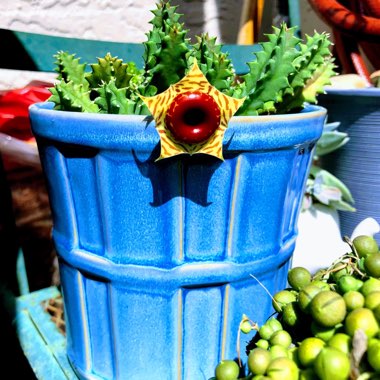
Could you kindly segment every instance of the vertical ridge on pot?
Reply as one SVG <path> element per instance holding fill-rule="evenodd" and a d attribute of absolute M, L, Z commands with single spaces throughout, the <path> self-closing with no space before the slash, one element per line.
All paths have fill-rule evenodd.
<path fill-rule="evenodd" d="M 307 143 L 298 147 L 293 162 L 293 167 L 291 171 L 292 174 L 288 186 L 285 198 L 285 202 L 289 203 L 289 206 L 285 205 L 284 210 L 284 214 L 282 230 L 283 241 L 285 242 L 292 234 L 297 225 L 298 216 L 301 209 L 304 195 L 303 192 L 299 192 L 298 189 L 303 186 L 304 179 L 297 174 L 300 172 L 309 171 L 310 165 L 311 165 L 310 154 L 316 145 L 313 143 Z"/>
<path fill-rule="evenodd" d="M 241 165 L 241 157 L 238 157 L 236 161 L 235 172 L 232 185 L 233 187 L 232 195 L 230 198 L 230 205 L 229 209 L 230 209 L 229 222 L 227 236 L 226 242 L 227 240 L 226 253 L 228 258 L 232 258 L 233 254 L 232 248 L 234 229 L 236 206 L 236 201 L 238 189 L 240 181 Z"/>
<path fill-rule="evenodd" d="M 78 152 L 71 158 L 66 160 L 68 175 L 72 179 L 71 186 L 76 186 L 77 181 L 81 183 L 82 191 L 78 192 L 75 188 L 71 191 L 74 205 L 78 238 L 78 247 L 95 253 L 102 256 L 105 255 L 103 248 L 106 236 L 106 231 L 104 231 L 104 223 L 101 222 L 102 218 L 102 206 L 101 185 L 98 180 L 102 176 L 98 174 L 101 159 L 94 150 L 91 154 L 87 154 L 86 150 L 82 149 L 80 153 Z M 91 175 L 84 175 L 84 173 L 91 173 Z"/>

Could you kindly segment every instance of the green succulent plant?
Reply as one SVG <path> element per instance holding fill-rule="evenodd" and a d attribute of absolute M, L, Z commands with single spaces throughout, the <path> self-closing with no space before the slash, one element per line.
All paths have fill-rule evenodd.
<path fill-rule="evenodd" d="M 188 31 L 181 22 L 181 14 L 177 13 L 177 7 L 171 6 L 169 1 L 159 0 L 153 13 L 152 26 L 144 43 L 143 68 L 138 68 L 134 62 L 125 62 L 109 53 L 103 58 L 98 58 L 98 62 L 88 65 L 69 52 L 60 51 L 55 56 L 59 81 L 50 90 L 52 94 L 49 100 L 55 103 L 55 109 L 70 111 L 122 114 L 150 114 L 139 95 L 152 96 L 161 92 L 184 77 L 196 59 L 201 70 L 212 85 L 225 94 L 238 98 L 245 97 L 245 101 L 238 111 L 236 115 L 253 115 L 297 112 L 307 103 L 316 103 L 318 94 L 324 92 L 324 86 L 330 83 L 330 78 L 335 74 L 335 67 L 330 49 L 329 34 L 315 32 L 314 36 L 307 36 L 305 43 L 295 35 L 295 28 L 288 28 L 284 22 L 279 28 L 273 27 L 273 34 L 267 34 L 267 41 L 259 44 L 262 49 L 253 54 L 252 60 L 247 63 L 247 73 L 241 76 L 237 75 L 228 53 L 222 52 L 222 46 L 206 33 L 196 37 L 196 42 L 192 44 L 187 36 Z"/>
<path fill-rule="evenodd" d="M 317 142 L 312 164 L 306 184 L 306 188 L 304 196 L 303 209 L 308 209 L 314 204 L 322 204 L 336 210 L 353 212 L 356 211 L 354 205 L 355 201 L 348 187 L 339 179 L 327 170 L 323 169 L 319 166 L 319 159 L 320 157 L 336 150 L 346 144 L 349 140 L 348 134 L 337 130 L 340 123 L 336 122 L 334 123 L 325 123 L 323 132 L 321 137 Z"/>

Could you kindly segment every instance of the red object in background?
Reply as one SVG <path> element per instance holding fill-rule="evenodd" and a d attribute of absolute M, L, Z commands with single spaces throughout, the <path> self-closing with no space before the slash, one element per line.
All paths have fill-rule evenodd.
<path fill-rule="evenodd" d="M 342 68 L 343 74 L 354 73 L 360 75 L 371 86 L 370 77 L 370 73 L 364 58 L 367 58 L 375 71 L 380 69 L 380 0 L 309 0 L 309 3 L 316 12 L 332 29 L 335 44 L 334 47 L 336 54 Z"/>
<path fill-rule="evenodd" d="M 31 104 L 47 100 L 51 94 L 48 88 L 53 86 L 50 84 L 43 84 L 39 85 L 32 85 L 17 89 L 7 91 L 0 95 L 0 132 L 24 141 L 34 140 L 30 126 L 28 109 Z"/>

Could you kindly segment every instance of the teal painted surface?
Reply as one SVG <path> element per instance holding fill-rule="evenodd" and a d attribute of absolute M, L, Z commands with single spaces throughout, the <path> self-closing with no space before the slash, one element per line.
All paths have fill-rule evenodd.
<path fill-rule="evenodd" d="M 26 268 L 25 263 L 24 256 L 22 248 L 20 248 L 17 255 L 16 267 L 17 273 L 17 278 L 20 294 L 20 295 L 24 295 L 29 293 L 29 286 Z"/>
<path fill-rule="evenodd" d="M 67 51 L 74 54 L 84 62 L 91 63 L 95 62 L 97 57 L 103 57 L 109 52 L 113 55 L 122 59 L 126 62 L 133 61 L 140 67 L 143 67 L 143 58 L 144 48 L 143 44 L 114 42 L 61 37 L 31 33 L 15 31 L 13 32 L 23 46 L 36 65 L 39 71 L 53 72 L 55 68 L 55 60 L 54 55 L 60 50 Z M 225 45 L 222 50 L 230 53 L 230 57 L 234 63 L 237 74 L 246 72 L 248 68 L 246 62 L 250 61 L 255 58 L 252 53 L 260 48 L 256 45 Z"/>
<path fill-rule="evenodd" d="M 299 0 L 290 0 L 288 1 L 289 11 L 289 22 L 290 26 L 295 27 L 297 32 L 298 36 L 301 36 L 302 27 L 301 22 L 301 16 Z"/>
<path fill-rule="evenodd" d="M 14 320 L 19 341 L 25 355 L 28 360 L 31 367 L 39 380 L 75 380 L 77 378 L 68 360 L 66 352 L 66 339 L 59 331 L 56 325 L 52 322 L 50 314 L 44 310 L 42 303 L 52 298 L 60 296 L 60 293 L 56 287 L 50 287 L 18 297 L 16 300 L 16 314 Z"/>

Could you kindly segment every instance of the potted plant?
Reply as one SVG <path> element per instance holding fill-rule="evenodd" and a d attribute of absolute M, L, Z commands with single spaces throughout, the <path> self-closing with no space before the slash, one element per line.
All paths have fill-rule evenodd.
<path fill-rule="evenodd" d="M 205 34 L 192 44 L 175 8 L 165 1 L 158 1 L 146 43 L 143 69 L 109 54 L 87 68 L 74 54 L 57 52 L 59 79 L 48 102 L 33 105 L 30 109 L 31 124 L 39 149 L 48 187 L 54 225 L 53 238 L 58 252 L 67 331 L 67 353 L 79 378 L 126 379 L 206 379 L 212 376 L 216 365 L 223 357 L 234 357 L 238 328 L 242 314 L 248 312 L 261 324 L 272 311 L 271 299 L 263 287 L 273 294 L 284 285 L 297 234 L 297 221 L 315 145 L 321 135 L 326 115 L 326 109 L 312 104 L 334 72 L 328 35 L 316 33 L 303 42 L 284 24 L 275 29 L 248 64 L 246 75 L 236 76 L 231 59 L 212 38 Z"/>

